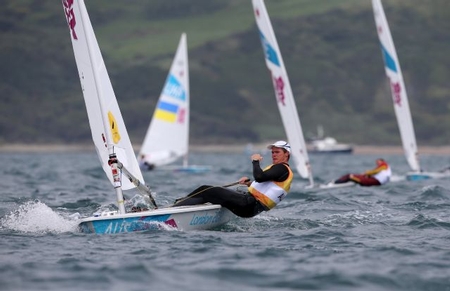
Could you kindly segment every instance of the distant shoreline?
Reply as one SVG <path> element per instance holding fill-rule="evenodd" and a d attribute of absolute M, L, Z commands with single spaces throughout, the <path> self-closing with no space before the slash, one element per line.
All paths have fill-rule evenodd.
<path fill-rule="evenodd" d="M 94 144 L 81 144 L 77 145 L 69 144 L 50 144 L 46 145 L 14 144 L 2 144 L 0 147 L 0 153 L 40 153 L 63 152 L 95 152 Z M 384 146 L 362 145 L 358 145 L 354 147 L 353 154 L 357 155 L 360 154 L 403 154 L 403 149 L 399 146 Z M 247 149 L 245 144 L 241 144 L 237 145 L 191 145 L 191 152 L 219 152 L 236 153 L 243 152 Z M 419 146 L 419 154 L 438 155 L 450 155 L 450 146 Z M 255 152 L 265 148 L 266 143 L 260 143 L 252 145 Z M 139 150 L 138 146 L 135 150 Z"/>

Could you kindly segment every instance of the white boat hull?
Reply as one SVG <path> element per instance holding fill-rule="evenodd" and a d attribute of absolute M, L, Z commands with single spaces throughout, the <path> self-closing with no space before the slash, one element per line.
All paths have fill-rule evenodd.
<path fill-rule="evenodd" d="M 80 231 L 86 233 L 106 234 L 123 233 L 151 230 L 156 230 L 173 229 L 185 231 L 196 230 L 205 230 L 214 228 L 225 224 L 235 217 L 233 213 L 219 205 L 207 204 L 202 205 L 170 207 L 153 210 L 122 214 L 114 211 L 112 212 L 104 213 L 100 216 L 95 216 L 82 219 L 79 225 Z"/>
<path fill-rule="evenodd" d="M 426 171 L 420 172 L 410 172 L 406 174 L 406 179 L 409 181 L 418 181 L 432 179 L 436 179 L 450 177 L 450 171 L 448 170 L 441 172 L 424 172 Z"/>
<path fill-rule="evenodd" d="M 352 153 L 353 151 L 353 146 L 348 144 L 342 144 L 337 142 L 335 138 L 329 137 L 325 137 L 327 138 L 323 138 L 317 139 L 311 142 L 308 146 L 308 151 L 312 153 Z"/>
<path fill-rule="evenodd" d="M 352 182 L 341 183 L 335 184 L 337 183 L 329 182 L 331 183 L 324 184 L 320 184 L 318 187 L 318 188 L 323 189 L 342 188 L 347 187 L 352 187 L 357 185 L 356 183 Z"/>
<path fill-rule="evenodd" d="M 312 148 L 308 150 L 310 153 L 317 154 L 349 154 L 353 153 L 353 148 L 351 147 L 334 147 L 336 148 L 332 148 L 322 149 Z"/>
<path fill-rule="evenodd" d="M 330 190 L 344 188 L 348 188 L 357 186 L 357 184 L 352 182 L 343 183 L 339 184 L 336 184 L 332 182 L 324 184 L 314 184 L 313 186 L 309 185 L 304 188 L 304 191 L 308 193 L 313 193 L 320 192 L 324 190 Z"/>

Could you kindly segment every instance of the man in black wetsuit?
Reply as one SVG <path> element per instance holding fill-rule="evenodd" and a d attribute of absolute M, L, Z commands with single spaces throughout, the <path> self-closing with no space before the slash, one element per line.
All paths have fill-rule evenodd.
<path fill-rule="evenodd" d="M 288 193 L 293 177 L 293 173 L 288 164 L 291 150 L 289 144 L 284 141 L 279 141 L 268 146 L 272 154 L 272 164 L 262 169 L 260 165 L 262 158 L 260 154 L 253 154 L 251 157 L 253 168 L 253 182 L 247 177 L 243 177 L 239 180 L 239 184 L 248 185 L 248 192 L 242 193 L 224 187 L 205 185 L 198 188 L 185 197 L 176 200 L 174 206 L 194 205 L 207 203 L 218 204 L 228 209 L 238 216 L 243 217 L 252 217 L 264 211 L 267 211 L 275 207 Z"/>

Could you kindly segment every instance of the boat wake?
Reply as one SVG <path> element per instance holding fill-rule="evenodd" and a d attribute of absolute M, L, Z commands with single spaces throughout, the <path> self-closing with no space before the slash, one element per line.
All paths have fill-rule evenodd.
<path fill-rule="evenodd" d="M 78 224 L 76 214 L 69 217 L 65 217 L 55 211 L 45 204 L 37 200 L 27 202 L 19 207 L 19 208 L 6 215 L 0 221 L 0 229 L 28 233 L 54 233 L 77 232 L 77 228 Z"/>

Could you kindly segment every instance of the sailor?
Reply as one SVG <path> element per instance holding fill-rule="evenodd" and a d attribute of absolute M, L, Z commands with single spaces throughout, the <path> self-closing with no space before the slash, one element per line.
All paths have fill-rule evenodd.
<path fill-rule="evenodd" d="M 334 181 L 335 184 L 339 184 L 344 183 L 351 181 L 358 184 L 362 186 L 376 186 L 383 185 L 389 182 L 392 174 L 390 167 L 387 162 L 383 159 L 380 158 L 376 160 L 376 166 L 374 169 L 368 170 L 361 174 L 347 174 Z"/>
<path fill-rule="evenodd" d="M 282 141 L 278 141 L 266 147 L 271 150 L 272 164 L 261 170 L 260 162 L 264 158 L 259 154 L 253 154 L 251 157 L 253 168 L 253 172 L 254 182 L 245 176 L 239 179 L 238 183 L 247 186 L 247 191 L 243 192 L 235 191 L 224 187 L 204 185 L 196 189 L 184 198 L 177 199 L 173 206 L 195 205 L 207 203 L 218 204 L 228 209 L 238 216 L 243 217 L 252 217 L 264 211 L 267 211 L 273 208 L 287 196 L 293 179 L 293 173 L 288 163 L 290 157 L 291 149 L 289 143 Z"/>
<path fill-rule="evenodd" d="M 152 164 L 146 161 L 146 157 L 143 153 L 140 157 L 139 162 L 139 167 L 143 170 L 153 170 L 155 166 Z"/>

